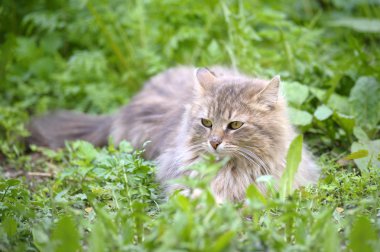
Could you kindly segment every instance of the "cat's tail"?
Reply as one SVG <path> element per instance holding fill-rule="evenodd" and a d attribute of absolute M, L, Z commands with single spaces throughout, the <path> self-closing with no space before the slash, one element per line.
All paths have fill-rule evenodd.
<path fill-rule="evenodd" d="M 90 142 L 96 146 L 102 146 L 107 144 L 111 126 L 113 120 L 112 116 L 97 116 L 67 111 L 58 111 L 45 116 L 32 119 L 27 128 L 31 134 L 26 140 L 29 145 L 34 144 L 39 146 L 43 146 L 55 149 L 65 146 L 65 141 L 76 140 L 84 140 Z"/>

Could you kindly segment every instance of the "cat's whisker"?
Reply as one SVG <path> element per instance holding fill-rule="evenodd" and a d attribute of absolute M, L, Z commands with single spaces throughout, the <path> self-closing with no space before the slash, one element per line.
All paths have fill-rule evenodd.
<path fill-rule="evenodd" d="M 260 156 L 255 153 L 255 148 L 252 146 L 244 146 L 246 147 L 242 147 L 247 151 L 253 156 L 256 156 L 254 157 L 258 159 L 267 167 L 265 168 L 269 169 L 269 167 L 267 163 L 261 158 L 260 157 Z"/>
<path fill-rule="evenodd" d="M 258 167 L 261 167 L 256 161 L 246 154 L 238 150 L 237 151 L 236 153 L 241 154 L 239 155 L 245 158 L 245 159 L 254 165 Z"/>
<path fill-rule="evenodd" d="M 183 153 L 182 155 L 188 160 L 192 160 L 194 161 L 198 156 L 197 152 L 198 153 L 204 151 L 204 148 L 202 143 L 200 144 L 196 144 L 192 146 L 189 147 L 186 151 L 187 154 Z M 190 155 L 190 157 L 186 156 L 189 155 Z"/>
<path fill-rule="evenodd" d="M 245 154 L 249 156 L 253 159 L 255 159 L 256 162 L 260 163 L 260 168 L 261 166 L 268 175 L 270 170 L 270 169 L 267 163 L 259 157 L 259 156 L 247 149 L 242 147 L 240 147 L 240 150 L 244 152 Z"/>
<path fill-rule="evenodd" d="M 206 146 L 205 145 L 204 143 L 197 143 L 199 144 L 195 144 L 189 147 L 188 150 L 191 151 L 192 151 L 199 148 L 202 149 Z"/>
<path fill-rule="evenodd" d="M 231 145 L 226 145 L 224 148 L 224 150 L 230 152 L 228 153 L 233 153 L 235 152 L 239 154 L 239 155 L 243 157 L 251 163 L 256 166 L 262 169 L 263 169 L 266 174 L 269 174 L 270 169 L 267 163 L 263 160 L 256 154 L 247 148 Z M 254 148 L 249 148 L 252 149 Z"/>
<path fill-rule="evenodd" d="M 263 168 L 266 174 L 270 174 L 270 169 L 267 163 L 258 156 L 256 154 L 252 153 L 252 157 L 253 157 L 259 162 L 262 164 L 262 168 Z"/>

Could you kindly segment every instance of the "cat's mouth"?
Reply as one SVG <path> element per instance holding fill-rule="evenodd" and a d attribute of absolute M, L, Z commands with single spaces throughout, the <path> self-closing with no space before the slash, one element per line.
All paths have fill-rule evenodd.
<path fill-rule="evenodd" d="M 218 161 L 227 160 L 225 159 L 229 160 L 233 158 L 235 156 L 231 153 L 224 152 L 218 151 L 211 151 L 207 150 L 205 153 L 205 154 L 212 155 L 215 159 L 215 161 L 220 162 Z"/>
<path fill-rule="evenodd" d="M 222 153 L 214 152 L 215 153 L 211 153 L 215 156 L 216 161 L 220 161 L 226 158 L 230 158 L 232 156 L 226 153 Z"/>
<path fill-rule="evenodd" d="M 227 147 L 226 149 L 226 145 L 222 143 L 222 144 L 219 145 L 218 148 L 214 149 L 209 143 L 209 145 L 207 149 L 207 152 L 215 156 L 217 160 L 221 160 L 225 158 L 229 158 L 233 156 L 233 154 Z"/>

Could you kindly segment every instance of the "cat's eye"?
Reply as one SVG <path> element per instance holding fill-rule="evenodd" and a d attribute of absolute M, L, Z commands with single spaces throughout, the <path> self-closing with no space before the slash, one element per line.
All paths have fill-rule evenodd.
<path fill-rule="evenodd" d="M 210 120 L 202 118 L 201 121 L 202 125 L 208 128 L 211 128 L 212 126 L 212 122 Z"/>
<path fill-rule="evenodd" d="M 230 129 L 235 130 L 240 128 L 244 123 L 239 121 L 234 121 L 230 123 L 229 123 L 227 127 L 229 128 L 227 129 Z"/>

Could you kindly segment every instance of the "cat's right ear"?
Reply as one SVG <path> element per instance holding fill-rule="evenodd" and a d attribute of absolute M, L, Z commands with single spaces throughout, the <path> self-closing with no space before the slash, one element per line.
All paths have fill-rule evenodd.
<path fill-rule="evenodd" d="M 258 97 L 258 102 L 263 105 L 267 106 L 270 109 L 274 107 L 277 102 L 279 95 L 280 77 L 280 76 L 276 75 L 278 76 L 273 77 L 265 87 L 259 92 Z"/>
<path fill-rule="evenodd" d="M 196 88 L 198 92 L 198 93 L 202 94 L 212 86 L 216 79 L 216 77 L 209 69 L 205 68 L 198 68 L 197 70 L 196 68 L 195 74 L 198 84 Z"/>

